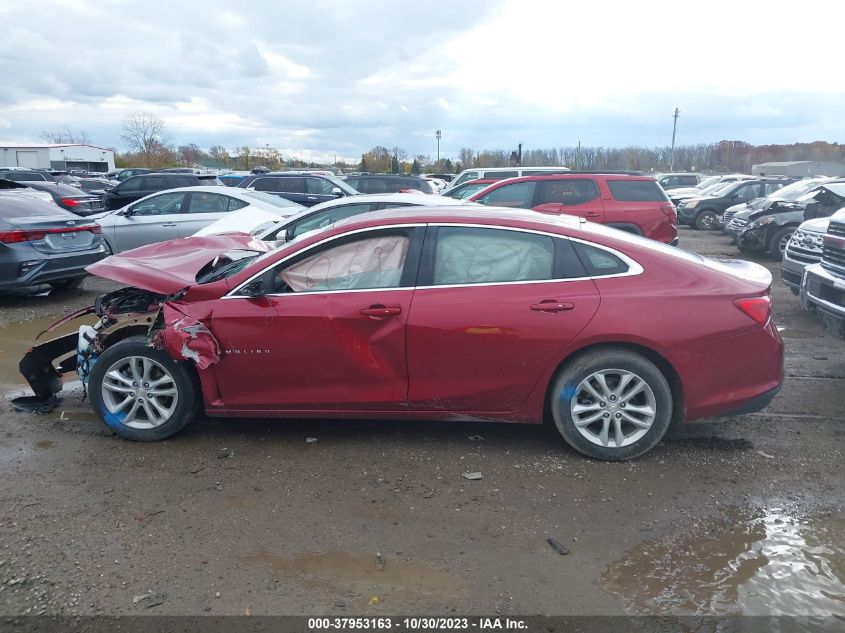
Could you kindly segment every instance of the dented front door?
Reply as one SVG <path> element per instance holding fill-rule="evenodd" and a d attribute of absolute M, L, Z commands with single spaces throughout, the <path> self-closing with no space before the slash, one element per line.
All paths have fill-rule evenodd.
<path fill-rule="evenodd" d="M 407 401 L 408 379 L 405 344 L 406 324 L 414 291 L 412 278 L 416 273 L 422 231 L 403 228 L 364 232 L 316 246 L 272 270 L 269 291 L 261 298 L 229 296 L 219 302 L 213 316 L 213 330 L 223 351 L 221 361 L 213 366 L 220 392 L 220 408 L 235 411 L 317 411 L 322 410 L 379 411 L 404 409 Z"/>

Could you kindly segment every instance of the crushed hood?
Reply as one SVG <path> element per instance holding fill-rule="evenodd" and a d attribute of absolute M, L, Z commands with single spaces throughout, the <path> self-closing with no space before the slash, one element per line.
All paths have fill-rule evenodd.
<path fill-rule="evenodd" d="M 108 257 L 87 267 L 88 272 L 97 276 L 161 294 L 173 294 L 196 284 L 196 274 L 207 264 L 217 257 L 233 250 L 250 250 L 265 253 L 269 248 L 268 244 L 245 234 L 224 235 L 182 238 L 145 246 Z"/>

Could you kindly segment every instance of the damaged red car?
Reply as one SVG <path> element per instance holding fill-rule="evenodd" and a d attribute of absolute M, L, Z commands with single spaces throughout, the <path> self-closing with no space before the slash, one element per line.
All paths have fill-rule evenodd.
<path fill-rule="evenodd" d="M 241 234 L 173 240 L 116 255 L 88 267 L 91 273 L 129 286 L 97 298 L 96 323 L 32 349 L 20 366 L 38 396 L 49 397 L 59 391 L 61 373 L 78 370 L 87 386 L 93 408 L 109 428 L 129 440 L 159 440 L 175 434 L 202 409 L 208 416 L 471 420 L 539 423 L 550 417 L 570 446 L 596 459 L 633 459 L 655 446 L 672 423 L 759 410 L 771 401 L 783 380 L 783 343 L 771 318 L 770 273 L 751 262 L 714 260 L 576 218 L 505 209 L 410 208 L 368 213 L 304 235 L 278 247 Z"/>

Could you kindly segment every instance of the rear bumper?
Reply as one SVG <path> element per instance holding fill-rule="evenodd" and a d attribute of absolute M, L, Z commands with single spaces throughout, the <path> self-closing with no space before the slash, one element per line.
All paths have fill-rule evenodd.
<path fill-rule="evenodd" d="M 35 286 L 83 277 L 88 275 L 84 268 L 106 257 L 104 250 L 101 245 L 97 250 L 63 255 L 56 254 L 50 255 L 39 253 L 33 249 L 34 256 L 26 262 L 38 262 L 22 276 L 10 276 L 0 281 L 0 290 L 11 290 Z M 24 260 L 16 262 L 17 267 Z"/>
<path fill-rule="evenodd" d="M 686 354 L 683 365 L 678 368 L 684 384 L 686 407 L 685 421 L 758 411 L 768 404 L 780 388 L 784 379 L 784 344 L 774 324 L 771 320 L 765 328 L 753 327 L 744 333 L 697 347 Z"/>

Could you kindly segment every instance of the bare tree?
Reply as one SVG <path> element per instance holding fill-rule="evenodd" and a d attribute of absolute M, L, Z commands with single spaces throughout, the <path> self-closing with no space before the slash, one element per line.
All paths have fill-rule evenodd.
<path fill-rule="evenodd" d="M 121 140 L 136 153 L 145 166 L 153 167 L 165 160 L 169 152 L 169 146 L 171 138 L 163 120 L 154 114 L 142 112 L 133 114 L 124 119 Z"/>
<path fill-rule="evenodd" d="M 91 140 L 89 135 L 86 130 L 81 130 L 74 132 L 68 125 L 63 130 L 57 131 L 43 131 L 40 136 L 45 142 L 53 144 L 90 144 Z"/>

